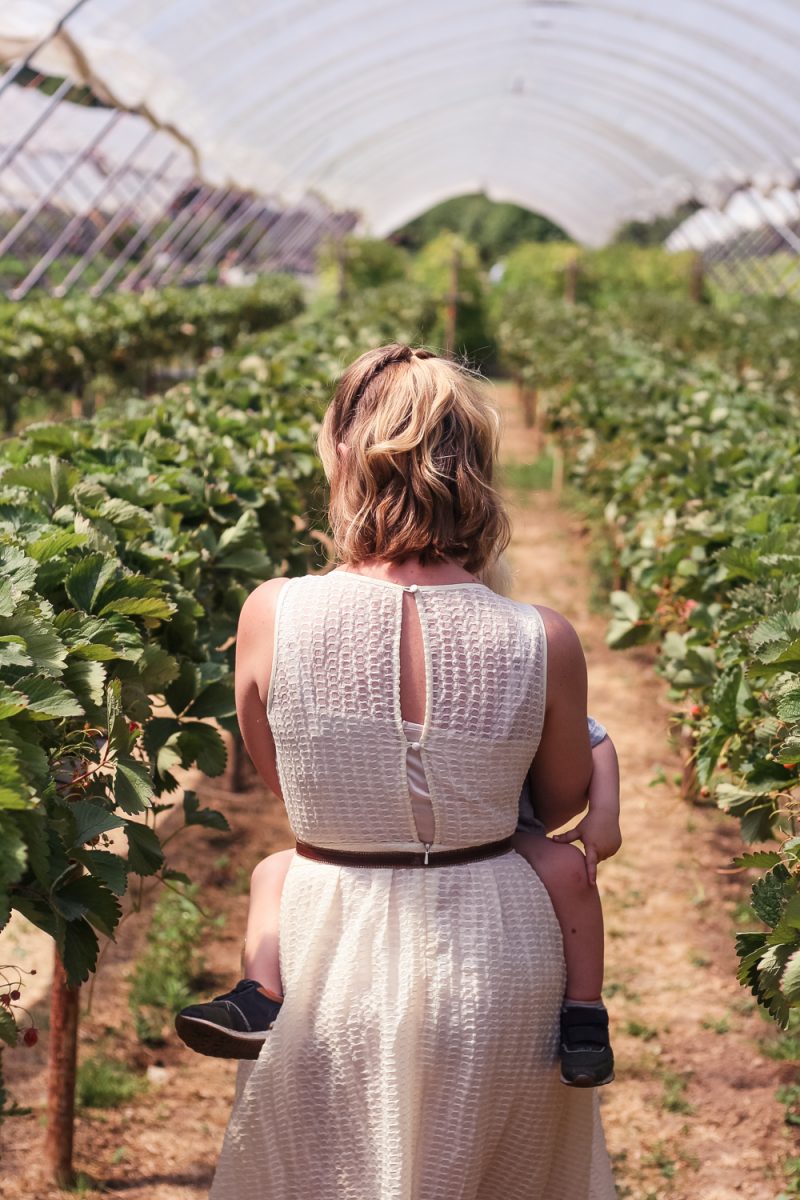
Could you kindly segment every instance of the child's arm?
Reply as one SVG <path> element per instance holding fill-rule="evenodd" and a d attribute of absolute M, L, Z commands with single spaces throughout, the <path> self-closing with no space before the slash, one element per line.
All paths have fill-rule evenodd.
<path fill-rule="evenodd" d="M 590 884 L 596 884 L 597 863 L 615 854 L 620 847 L 622 841 L 619 822 L 619 770 L 616 752 L 612 741 L 607 735 L 592 748 L 593 770 L 588 792 L 588 812 L 573 829 L 553 836 L 553 840 L 563 842 L 582 841 L 586 852 L 586 868 Z"/>

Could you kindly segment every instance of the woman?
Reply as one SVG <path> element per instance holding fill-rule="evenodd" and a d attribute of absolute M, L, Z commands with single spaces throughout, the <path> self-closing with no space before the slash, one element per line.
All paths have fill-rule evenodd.
<path fill-rule="evenodd" d="M 245 744 L 263 778 L 284 800 L 298 846 L 281 895 L 280 967 L 286 999 L 256 1063 L 241 1063 L 235 1105 L 210 1197 L 219 1200 L 612 1200 L 615 1195 L 594 1092 L 561 1087 L 557 1065 L 560 1006 L 564 990 L 563 941 L 551 902 L 539 877 L 511 847 L 521 787 L 530 767 L 538 817 L 552 830 L 582 811 L 591 772 L 584 657 L 572 627 L 557 614 L 510 600 L 476 578 L 494 567 L 509 538 L 508 520 L 492 484 L 499 419 L 469 374 L 450 361 L 399 344 L 364 354 L 344 374 L 320 430 L 318 448 L 331 487 L 330 518 L 340 565 L 323 576 L 271 580 L 251 595 L 242 611 L 237 648 L 237 709 Z M 427 787 L 410 792 L 406 765 L 417 750 Z"/>

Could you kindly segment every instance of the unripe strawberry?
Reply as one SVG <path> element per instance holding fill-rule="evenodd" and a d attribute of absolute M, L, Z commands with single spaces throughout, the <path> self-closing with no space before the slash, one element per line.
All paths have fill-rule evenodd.
<path fill-rule="evenodd" d="M 38 1031 L 35 1027 L 30 1027 L 23 1033 L 23 1041 L 26 1046 L 32 1047 L 38 1042 Z"/>

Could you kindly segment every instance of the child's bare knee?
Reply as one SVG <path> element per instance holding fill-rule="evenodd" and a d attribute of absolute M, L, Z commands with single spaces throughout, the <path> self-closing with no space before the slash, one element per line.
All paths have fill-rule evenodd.
<path fill-rule="evenodd" d="M 262 886 L 284 875 L 291 859 L 295 852 L 292 848 L 272 853 L 257 863 L 251 874 L 251 887 Z"/>

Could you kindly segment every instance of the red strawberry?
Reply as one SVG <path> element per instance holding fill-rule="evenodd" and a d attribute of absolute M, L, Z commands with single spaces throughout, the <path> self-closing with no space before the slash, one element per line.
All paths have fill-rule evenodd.
<path fill-rule="evenodd" d="M 38 1030 L 34 1027 L 28 1027 L 23 1034 L 23 1041 L 26 1046 L 32 1047 L 38 1042 Z"/>
<path fill-rule="evenodd" d="M 19 990 L 15 989 L 10 994 L 11 1000 L 16 1001 L 20 999 L 20 994 Z"/>
<path fill-rule="evenodd" d="M 696 718 L 700 717 L 702 713 L 702 709 L 700 705 L 696 704 L 690 708 L 690 713 L 692 717 Z"/>

